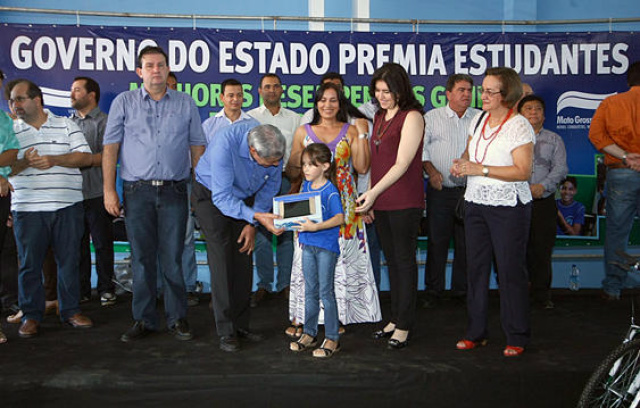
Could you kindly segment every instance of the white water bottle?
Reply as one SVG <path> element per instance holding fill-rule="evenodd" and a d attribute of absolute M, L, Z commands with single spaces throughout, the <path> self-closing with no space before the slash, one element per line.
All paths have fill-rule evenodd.
<path fill-rule="evenodd" d="M 578 291 L 580 288 L 580 269 L 576 266 L 578 265 L 573 264 L 572 267 L 569 278 L 569 289 L 573 291 Z"/>

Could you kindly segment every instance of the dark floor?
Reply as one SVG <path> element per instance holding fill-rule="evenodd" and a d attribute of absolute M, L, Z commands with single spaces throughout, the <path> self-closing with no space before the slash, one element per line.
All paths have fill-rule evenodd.
<path fill-rule="evenodd" d="M 520 359 L 502 358 L 504 339 L 500 329 L 497 293 L 493 295 L 490 313 L 491 344 L 484 348 L 465 352 L 455 350 L 454 344 L 464 333 L 466 318 L 464 306 L 446 300 L 436 309 L 418 309 L 416 327 L 409 347 L 399 351 L 387 349 L 385 341 L 373 341 L 370 336 L 376 325 L 349 326 L 342 340 L 342 350 L 329 360 L 319 361 L 308 354 L 293 354 L 282 331 L 287 323 L 285 300 L 271 298 L 252 311 L 253 329 L 267 335 L 261 344 L 247 344 L 238 354 L 219 351 L 212 314 L 207 310 L 208 296 L 203 296 L 200 305 L 190 309 L 189 319 L 196 338 L 189 342 L 179 342 L 165 332 L 128 344 L 120 342 L 119 337 L 130 325 L 130 297 L 122 297 L 114 308 L 101 308 L 95 299 L 83 309 L 94 320 L 95 328 L 88 330 L 75 330 L 59 324 L 55 317 L 49 315 L 43 323 L 40 336 L 33 339 L 18 339 L 16 325 L 8 325 L 3 317 L 2 327 L 10 342 L 0 346 L 0 407 L 128 406 L 331 407 L 424 406 L 435 407 L 573 407 L 588 376 L 598 363 L 622 338 L 628 326 L 631 307 L 629 297 L 610 304 L 600 300 L 595 292 L 581 292 L 577 294 L 555 293 L 555 310 L 533 310 L 533 343 Z M 388 312 L 388 297 L 383 296 L 383 312 Z"/>

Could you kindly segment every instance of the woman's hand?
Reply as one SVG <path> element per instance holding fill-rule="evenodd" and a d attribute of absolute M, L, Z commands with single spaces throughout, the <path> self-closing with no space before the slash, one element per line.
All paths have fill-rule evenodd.
<path fill-rule="evenodd" d="M 477 163 L 470 162 L 470 161 L 464 158 L 460 158 L 458 159 L 454 159 L 452 167 L 450 168 L 450 172 L 454 177 L 458 177 L 478 175 L 482 175 L 482 165 Z"/>
<path fill-rule="evenodd" d="M 372 207 L 376 200 L 378 195 L 371 189 L 365 192 L 356 199 L 356 204 L 358 204 L 355 210 L 358 213 L 367 213 Z"/>

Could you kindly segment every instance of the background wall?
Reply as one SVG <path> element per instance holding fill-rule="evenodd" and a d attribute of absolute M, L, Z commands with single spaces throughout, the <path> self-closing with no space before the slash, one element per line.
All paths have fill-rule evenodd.
<path fill-rule="evenodd" d="M 308 16 L 311 4 L 324 6 L 324 16 L 329 17 L 356 17 L 355 9 L 368 9 L 370 18 L 401 19 L 462 20 L 555 20 L 640 17 L 640 2 L 635 0 L 492 0 L 481 2 L 474 0 L 459 0 L 454 3 L 446 1 L 420 0 L 280 0 L 276 3 L 261 0 L 209 1 L 196 0 L 170 1 L 166 0 L 150 1 L 113 0 L 106 2 L 79 0 L 0 0 L 0 6 L 78 10 L 90 10 L 139 13 L 163 13 L 242 16 Z M 610 29 L 609 25 L 497 26 L 477 26 L 467 24 L 454 26 L 446 25 L 418 26 L 418 31 L 500 31 L 504 28 L 508 31 L 605 31 Z M 165 26 L 193 26 L 193 20 L 126 19 L 122 18 L 80 17 L 81 24 L 99 25 L 103 24 Z M 0 22 L 50 24 L 76 24 L 76 16 L 41 15 L 0 12 Z M 218 21 L 196 20 L 197 26 L 204 27 L 262 29 L 262 23 L 253 21 Z M 371 24 L 371 31 L 412 31 L 412 25 L 389 25 Z M 299 22 L 291 23 L 277 22 L 278 29 L 308 30 L 308 24 Z M 621 23 L 611 26 L 612 31 L 640 30 L 640 23 Z M 325 24 L 325 30 L 350 30 L 350 24 Z M 265 20 L 264 29 L 273 29 L 273 22 Z"/>

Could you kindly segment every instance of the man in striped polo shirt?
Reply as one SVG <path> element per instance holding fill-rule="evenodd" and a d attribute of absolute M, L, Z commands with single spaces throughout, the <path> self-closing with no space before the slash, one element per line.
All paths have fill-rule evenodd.
<path fill-rule="evenodd" d="M 14 130 L 20 144 L 17 163 L 12 167 L 10 181 L 13 186 L 12 209 L 16 241 L 20 263 L 19 280 L 19 305 L 24 314 L 19 331 L 20 337 L 31 337 L 36 336 L 45 310 L 45 299 L 42 281 L 42 268 L 45 255 L 50 245 L 53 249 L 58 267 L 59 312 L 61 320 L 77 328 L 88 328 L 92 326 L 91 320 L 80 312 L 79 303 L 80 294 L 79 275 L 80 242 L 83 234 L 82 177 L 79 168 L 91 165 L 90 149 L 81 131 L 70 119 L 58 116 L 43 108 L 43 97 L 40 88 L 32 82 L 24 79 L 18 79 L 8 83 L 10 108 L 18 118 L 14 123 Z"/>

